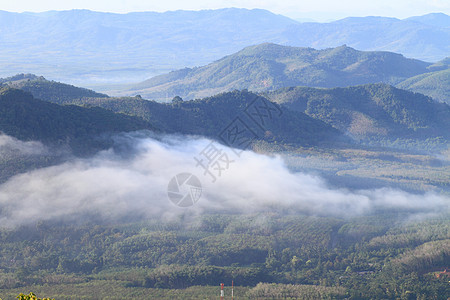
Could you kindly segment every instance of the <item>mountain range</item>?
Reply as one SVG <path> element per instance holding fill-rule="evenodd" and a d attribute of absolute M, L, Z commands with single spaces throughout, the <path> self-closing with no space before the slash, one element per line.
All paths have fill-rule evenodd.
<path fill-rule="evenodd" d="M 443 103 L 437 103 L 424 95 L 403 90 L 384 84 L 371 84 L 344 88 L 323 89 L 299 87 L 284 88 L 264 94 L 268 99 L 296 111 L 303 112 L 312 117 L 323 121 L 342 131 L 347 133 L 356 139 L 374 137 L 378 139 L 386 137 L 408 137 L 425 139 L 427 138 L 441 136 L 448 140 L 450 136 L 450 106 Z"/>
<path fill-rule="evenodd" d="M 381 51 L 359 51 L 345 45 L 340 47 L 321 50 L 286 46 L 268 43 L 248 47 L 236 53 L 204 66 L 195 68 L 185 68 L 152 78 L 121 92 L 125 94 L 139 94 L 150 99 L 167 100 L 176 95 L 189 99 L 199 98 L 236 89 L 248 89 L 254 91 L 261 91 L 274 90 L 282 87 L 297 86 L 322 87 L 343 87 L 362 84 L 377 83 L 400 84 L 409 78 L 427 73 L 431 75 L 436 72 L 448 70 L 446 60 L 433 64 L 413 59 L 409 59 L 397 53 Z M 449 82 L 442 78 L 441 87 L 434 87 L 434 91 L 444 93 Z M 417 88 L 405 83 L 407 89 Z"/>
<path fill-rule="evenodd" d="M 223 93 L 201 99 L 186 101 L 177 96 L 172 101 L 164 103 L 144 99 L 140 96 L 132 97 L 112 97 L 74 86 L 47 80 L 40 76 L 20 74 L 12 78 L 29 78 L 15 81 L 0 79 L 5 85 L 4 90 L 12 90 L 10 82 L 20 82 L 16 86 L 43 100 L 60 104 L 87 107 L 99 107 L 115 113 L 128 115 L 136 122 L 129 128 L 142 129 L 154 128 L 162 132 L 201 135 L 218 140 L 226 127 L 237 117 L 246 124 L 253 133 L 255 140 L 288 144 L 309 145 L 328 144 L 338 142 L 350 142 L 341 135 L 346 134 L 356 140 L 381 140 L 442 138 L 444 143 L 449 139 L 450 117 L 450 106 L 444 103 L 439 103 L 424 95 L 396 88 L 386 84 L 370 84 L 340 88 L 289 87 L 261 93 L 257 95 L 246 90 Z M 282 111 L 282 116 L 273 120 L 263 129 L 259 126 L 246 113 L 246 108 L 256 99 L 260 99 L 271 105 L 269 101 L 282 106 L 272 106 L 275 111 Z M 30 117 L 26 119 L 48 119 L 47 115 Z M 34 109 L 30 107 L 31 113 L 43 112 L 43 108 Z M 78 124 L 80 128 L 91 125 Z M 20 122 L 27 122 L 23 117 Z M 72 127 L 68 124 L 61 127 Z M 67 122 L 73 122 L 68 117 Z"/>
<path fill-rule="evenodd" d="M 382 17 L 348 18 L 328 23 L 303 23 L 260 9 L 249 10 L 245 9 L 229 8 L 225 9 L 197 11 L 147 12 L 122 14 L 104 13 L 85 10 L 53 11 L 38 13 L 16 13 L 0 11 L 0 61 L 3 67 L 0 76 L 11 76 L 10 71 L 26 73 L 38 73 L 52 79 L 80 85 L 99 84 L 115 82 L 139 82 L 149 77 L 187 66 L 192 67 L 203 65 L 235 52 L 247 46 L 268 42 L 284 45 L 322 49 L 336 47 L 344 44 L 362 50 L 392 51 L 400 53 L 407 57 L 433 62 L 443 59 L 450 53 L 450 47 L 447 41 L 450 40 L 449 16 L 442 14 L 431 14 L 402 20 Z"/>
<path fill-rule="evenodd" d="M 148 129 L 158 132 L 204 136 L 224 142 L 225 130 L 236 125 L 235 120 L 239 118 L 239 126 L 247 130 L 248 144 L 242 145 L 229 144 L 229 146 L 240 148 L 250 147 L 253 142 L 262 141 L 298 145 L 315 145 L 350 141 L 337 130 L 320 120 L 314 119 L 301 112 L 292 111 L 286 108 L 282 109 L 277 105 L 260 96 L 246 91 L 226 93 L 195 101 L 181 101 L 176 99 L 171 103 L 160 103 L 139 98 L 103 98 L 75 97 L 72 101 L 75 105 L 60 105 L 36 99 L 30 93 L 7 87 L 0 90 L 0 132 L 22 140 L 37 140 L 52 144 L 66 144 L 76 149 L 78 153 L 89 153 L 93 150 L 110 146 L 111 144 L 107 137 L 115 133 Z M 277 117 L 266 119 L 263 126 L 244 111 L 259 103 L 267 103 L 272 111 L 277 111 Z"/>
<path fill-rule="evenodd" d="M 330 87 L 382 82 L 394 84 L 400 88 L 427 95 L 440 102 L 450 103 L 450 62 L 448 58 L 434 64 L 406 58 L 398 54 L 386 52 L 363 52 L 344 46 L 333 49 L 319 50 L 289 47 L 268 43 L 246 48 L 237 53 L 205 66 L 192 69 L 187 68 L 158 76 L 115 92 L 116 95 L 134 95 L 139 94 L 147 98 L 165 101 L 169 101 L 175 96 L 181 96 L 186 99 L 205 96 L 211 96 L 215 93 L 230 91 L 234 89 L 250 89 L 256 91 L 262 91 L 297 85 Z M 109 97 L 105 94 L 98 93 L 88 89 L 53 81 L 46 80 L 43 76 L 38 76 L 31 74 L 18 74 L 7 78 L 0 78 L 0 84 L 30 92 L 36 98 L 60 104 L 68 103 L 84 97 Z"/>
<path fill-rule="evenodd" d="M 60 105 L 36 99 L 29 93 L 21 90 L 9 88 L 0 88 L 0 132 L 18 139 L 27 141 L 32 140 L 41 141 L 47 144 L 56 145 L 68 145 L 77 153 L 87 153 L 93 150 L 109 146 L 108 141 L 101 139 L 101 135 L 107 135 L 122 132 L 133 131 L 143 129 L 158 130 L 141 119 L 116 113 L 97 107 L 88 108 L 74 105 Z"/>
<path fill-rule="evenodd" d="M 98 93 L 88 89 L 53 81 L 46 80 L 43 76 L 37 76 L 33 74 L 19 74 L 6 78 L 0 78 L 0 86 L 2 85 L 13 88 L 22 90 L 26 92 L 30 92 L 35 98 L 40 99 L 59 104 L 70 103 L 72 100 L 84 97 L 108 97 L 106 94 Z"/>

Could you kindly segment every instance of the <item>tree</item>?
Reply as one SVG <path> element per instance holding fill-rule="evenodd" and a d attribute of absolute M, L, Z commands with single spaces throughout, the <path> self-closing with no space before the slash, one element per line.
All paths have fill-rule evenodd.
<path fill-rule="evenodd" d="M 37 298 L 37 296 L 33 293 L 31 291 L 29 295 L 25 295 L 22 293 L 19 294 L 16 298 L 20 300 L 53 300 L 55 299 L 47 298 Z"/>

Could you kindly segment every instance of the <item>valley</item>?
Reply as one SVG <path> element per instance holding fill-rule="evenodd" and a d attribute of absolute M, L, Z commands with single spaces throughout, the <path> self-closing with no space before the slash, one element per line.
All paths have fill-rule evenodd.
<path fill-rule="evenodd" d="M 411 17 L 358 16 L 324 22 L 302 22 L 264 9 L 222 8 L 195 10 L 118 12 L 104 12 L 82 9 L 23 12 L 0 11 L 0 144 L 0 299 L 219 299 L 221 282 L 227 299 L 276 299 L 448 299 L 450 258 L 450 114 L 449 83 L 450 17 L 444 13 L 428 13 Z"/>

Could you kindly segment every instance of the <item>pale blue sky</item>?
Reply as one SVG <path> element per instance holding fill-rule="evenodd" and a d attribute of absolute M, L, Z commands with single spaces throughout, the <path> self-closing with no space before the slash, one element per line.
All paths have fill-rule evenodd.
<path fill-rule="evenodd" d="M 30 11 L 64 10 L 78 8 L 98 11 L 117 12 L 122 13 L 134 11 L 164 11 L 181 9 L 186 10 L 214 9 L 228 7 L 255 8 L 262 8 L 294 18 L 311 18 L 321 21 L 332 19 L 337 19 L 348 16 L 365 16 L 372 15 L 402 18 L 434 12 L 443 12 L 450 15 L 450 0 L 361 0 L 246 0 L 161 0 L 156 1 L 148 0 L 30 0 L 0 0 L 0 10 L 13 11 L 17 12 Z"/>

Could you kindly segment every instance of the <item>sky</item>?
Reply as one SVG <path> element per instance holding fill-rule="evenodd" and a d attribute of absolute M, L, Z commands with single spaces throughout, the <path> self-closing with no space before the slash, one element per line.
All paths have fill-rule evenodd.
<path fill-rule="evenodd" d="M 249 8 L 261 8 L 296 19 L 313 19 L 319 21 L 325 21 L 334 20 L 350 16 L 382 16 L 402 18 L 436 12 L 450 13 L 450 1 L 446 0 L 380 0 L 376 1 L 370 0 L 266 0 L 192 0 L 188 1 L 174 0 L 155 1 L 151 0 L 39 0 L 0 0 L 0 10 L 19 12 L 29 11 L 34 12 L 53 10 L 84 9 L 107 12 L 124 13 L 136 11 L 156 11 L 161 12 L 173 10 L 190 10 L 215 9 L 228 7 Z"/>

